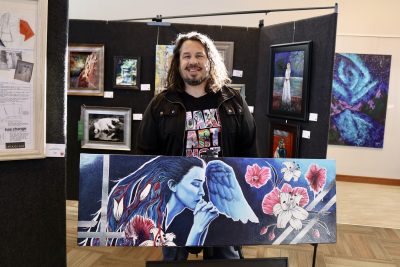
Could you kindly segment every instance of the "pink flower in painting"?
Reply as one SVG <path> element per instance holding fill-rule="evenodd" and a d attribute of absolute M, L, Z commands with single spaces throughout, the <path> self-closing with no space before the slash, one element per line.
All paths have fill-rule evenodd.
<path fill-rule="evenodd" d="M 316 164 L 311 164 L 308 169 L 305 175 L 305 177 L 310 186 L 312 191 L 316 194 L 320 192 L 324 186 L 326 182 L 327 172 L 326 168 L 321 168 Z"/>
<path fill-rule="evenodd" d="M 260 231 L 260 235 L 263 235 L 267 233 L 268 231 L 269 226 L 263 226 Z"/>
<path fill-rule="evenodd" d="M 303 207 L 309 203 L 309 197 L 306 189 L 299 187 L 292 188 L 289 184 L 285 183 L 280 190 L 277 188 L 275 188 L 269 193 L 265 196 L 262 202 L 262 208 L 263 212 L 267 214 L 274 215 L 277 217 L 277 228 L 285 228 L 289 222 L 294 229 L 298 230 L 302 228 L 302 220 L 304 220 L 308 217 L 308 213 Z"/>
<path fill-rule="evenodd" d="M 140 243 L 144 240 L 149 240 L 151 237 L 151 232 L 150 232 L 155 226 L 153 221 L 140 215 L 135 215 L 129 222 L 126 226 L 125 229 L 125 234 L 126 238 L 132 238 L 135 240 L 139 240 Z"/>
<path fill-rule="evenodd" d="M 268 181 L 271 177 L 271 171 L 269 167 L 265 167 L 259 168 L 261 167 L 257 164 L 253 164 L 252 166 L 247 166 L 246 174 L 245 175 L 245 179 L 248 184 L 253 187 L 259 188 L 267 183 Z"/>
<path fill-rule="evenodd" d="M 318 229 L 313 229 L 312 233 L 313 237 L 317 239 L 320 238 L 320 233 Z"/>
<path fill-rule="evenodd" d="M 268 236 L 270 241 L 271 241 L 275 239 L 275 235 L 274 231 L 271 231 Z"/>

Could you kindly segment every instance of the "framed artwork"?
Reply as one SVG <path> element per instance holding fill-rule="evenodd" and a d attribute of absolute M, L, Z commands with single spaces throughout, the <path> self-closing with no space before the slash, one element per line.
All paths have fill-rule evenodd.
<path fill-rule="evenodd" d="M 97 149 L 120 150 L 131 150 L 131 109 L 122 107 L 111 107 L 81 106 L 81 120 L 84 126 L 83 135 L 83 139 L 81 143 L 81 148 Z"/>
<path fill-rule="evenodd" d="M 25 159 L 44 158 L 46 145 L 46 77 L 47 33 L 48 0 L 34 0 L 32 1 L 1 1 L 0 10 L 0 107 L 0 161 L 19 160 Z"/>
<path fill-rule="evenodd" d="M 294 124 L 290 124 L 278 121 L 272 120 L 269 125 L 270 133 L 269 131 L 270 141 L 270 149 L 269 156 L 272 158 L 295 158 L 298 156 L 299 148 L 299 137 L 300 129 L 299 125 Z"/>
<path fill-rule="evenodd" d="M 270 81 L 270 86 L 268 115 L 271 116 L 290 119 L 306 121 L 307 119 L 309 88 L 309 81 L 311 57 L 311 41 L 303 42 L 275 45 L 271 46 Z"/>
<path fill-rule="evenodd" d="M 114 59 L 114 70 L 113 87 L 117 88 L 128 89 L 139 89 L 140 83 L 140 57 L 116 56 Z"/>
<path fill-rule="evenodd" d="M 230 84 L 231 85 L 228 85 L 234 89 L 239 91 L 241 96 L 244 101 L 246 97 L 245 92 L 245 84 Z"/>
<path fill-rule="evenodd" d="M 171 62 L 172 61 L 174 45 L 156 45 L 156 57 L 155 64 L 156 62 L 155 71 L 155 95 L 159 94 L 161 92 L 166 89 L 166 87 L 167 77 Z"/>
<path fill-rule="evenodd" d="M 100 44 L 70 44 L 68 47 L 68 60 L 67 91 L 68 95 L 104 96 L 104 45 Z"/>
<path fill-rule="evenodd" d="M 229 76 L 232 76 L 233 66 L 234 43 L 235 42 L 223 41 L 215 41 L 214 43 L 216 47 L 224 62 L 228 72 Z"/>

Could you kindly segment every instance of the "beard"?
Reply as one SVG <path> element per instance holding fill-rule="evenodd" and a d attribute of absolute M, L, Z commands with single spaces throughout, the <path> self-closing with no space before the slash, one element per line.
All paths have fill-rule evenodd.
<path fill-rule="evenodd" d="M 208 76 L 205 76 L 199 79 L 191 78 L 183 78 L 183 81 L 187 84 L 192 86 L 196 86 L 201 84 L 206 80 L 208 79 Z"/>
<path fill-rule="evenodd" d="M 210 75 L 207 69 L 207 73 L 203 75 L 200 75 L 200 77 L 192 77 L 181 72 L 181 70 L 180 69 L 180 73 L 183 81 L 187 84 L 191 86 L 196 86 L 201 84 L 205 81 L 209 79 Z M 191 65 L 187 66 L 187 69 L 189 69 L 193 67 L 199 67 L 199 65 L 197 64 L 189 64 Z"/>

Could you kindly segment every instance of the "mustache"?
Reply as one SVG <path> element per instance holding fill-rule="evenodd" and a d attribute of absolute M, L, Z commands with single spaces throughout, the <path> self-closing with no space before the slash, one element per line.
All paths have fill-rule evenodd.
<path fill-rule="evenodd" d="M 186 68 L 186 69 L 189 68 L 198 67 L 196 68 L 201 68 L 200 64 L 198 63 L 191 63 L 187 65 Z"/>

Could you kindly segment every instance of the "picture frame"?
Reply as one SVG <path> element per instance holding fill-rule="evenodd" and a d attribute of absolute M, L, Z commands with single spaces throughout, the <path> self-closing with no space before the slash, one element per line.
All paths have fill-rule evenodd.
<path fill-rule="evenodd" d="M 311 66 L 311 57 L 312 41 L 301 42 L 275 45 L 270 46 L 271 59 L 270 64 L 269 100 L 268 115 L 272 117 L 276 117 L 296 120 L 307 121 L 308 107 Z"/>
<path fill-rule="evenodd" d="M 300 126 L 296 124 L 288 123 L 283 122 L 275 120 L 271 120 L 269 123 L 269 130 L 270 146 L 269 157 L 274 158 L 294 158 L 298 157 L 299 153 L 299 142 Z"/>
<path fill-rule="evenodd" d="M 245 84 L 230 84 L 229 86 L 238 91 L 239 91 L 242 98 L 244 100 L 246 99 L 245 90 Z"/>
<path fill-rule="evenodd" d="M 3 45 L 0 48 L 0 82 L 6 86 L 0 86 L 0 100 L 2 107 L 0 114 L 0 161 L 20 160 L 46 158 L 46 84 L 47 60 L 48 0 L 34 0 L 32 1 L 2 1 L 1 9 L 3 21 L 2 27 L 8 31 L 1 39 Z M 18 94 L 7 93 L 18 89 Z"/>
<path fill-rule="evenodd" d="M 81 121 L 83 124 L 83 138 L 81 142 L 81 148 L 96 149 L 119 150 L 124 150 L 131 151 L 131 123 L 132 117 L 131 108 L 121 107 L 110 107 L 88 106 L 81 106 Z"/>
<path fill-rule="evenodd" d="M 230 41 L 214 41 L 214 43 L 223 60 L 228 72 L 229 76 L 232 76 L 233 66 L 234 46 L 234 42 Z"/>
<path fill-rule="evenodd" d="M 156 47 L 155 56 L 156 54 L 155 61 L 155 86 L 154 95 L 157 95 L 166 89 L 167 76 L 173 56 L 173 51 L 175 47 L 175 45 L 161 45 L 157 44 Z"/>
<path fill-rule="evenodd" d="M 68 49 L 68 63 L 67 86 L 67 94 L 70 95 L 93 96 L 104 96 L 104 44 L 69 44 Z"/>
<path fill-rule="evenodd" d="M 126 56 L 114 56 L 114 68 L 113 87 L 121 89 L 131 89 L 140 90 L 140 71 L 141 59 L 140 57 Z"/>

